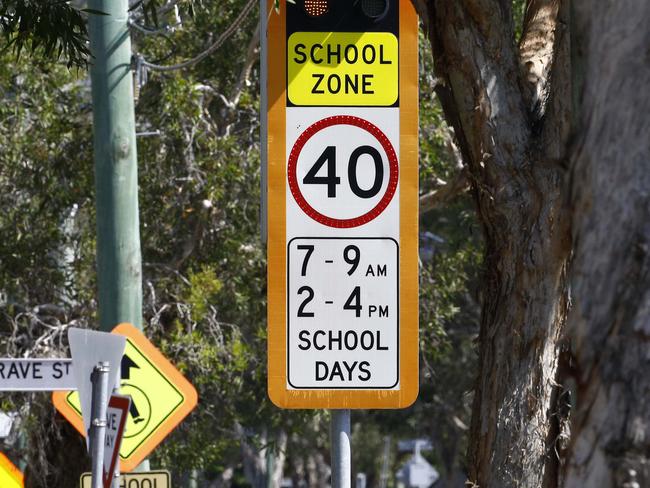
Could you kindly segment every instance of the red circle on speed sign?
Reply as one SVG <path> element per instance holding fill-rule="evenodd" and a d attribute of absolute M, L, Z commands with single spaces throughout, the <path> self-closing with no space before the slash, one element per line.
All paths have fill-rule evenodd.
<path fill-rule="evenodd" d="M 376 126 L 370 122 L 359 117 L 346 115 L 340 115 L 325 118 L 308 127 L 297 139 L 290 153 L 288 163 L 288 182 L 290 190 L 296 202 L 303 211 L 314 220 L 324 225 L 336 228 L 353 228 L 370 222 L 382 213 L 387 207 L 391 201 L 397 188 L 399 174 L 397 154 L 387 136 Z M 297 174 L 298 159 L 302 150 L 307 142 L 321 130 L 337 125 L 350 125 L 363 129 L 372 135 L 380 144 L 388 157 L 389 169 L 388 184 L 384 194 L 376 205 L 370 210 L 363 214 L 353 218 L 340 219 L 328 216 L 313 208 L 303 194 L 298 183 Z"/>

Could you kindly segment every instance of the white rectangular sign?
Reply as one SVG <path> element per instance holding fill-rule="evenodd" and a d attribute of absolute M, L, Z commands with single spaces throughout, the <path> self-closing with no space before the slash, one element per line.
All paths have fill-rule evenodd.
<path fill-rule="evenodd" d="M 328 389 L 368 389 L 394 388 L 399 383 L 398 366 L 398 345 L 399 251 L 397 242 L 390 238 L 310 238 L 294 238 L 289 244 L 288 259 L 288 384 L 294 389 L 320 389 L 326 385 Z"/>
<path fill-rule="evenodd" d="M 394 389 L 399 386 L 399 252 L 400 227 L 397 155 L 399 151 L 399 111 L 396 107 L 379 110 L 368 108 L 287 108 L 287 152 L 289 183 L 287 190 L 287 293 L 288 297 L 287 324 L 287 389 L 326 389 L 331 390 Z"/>
<path fill-rule="evenodd" d="M 72 371 L 72 360 L 67 358 L 59 359 L 44 359 L 34 358 L 24 359 L 2 358 L 0 362 L 0 391 L 41 391 L 76 390 L 76 385 Z"/>

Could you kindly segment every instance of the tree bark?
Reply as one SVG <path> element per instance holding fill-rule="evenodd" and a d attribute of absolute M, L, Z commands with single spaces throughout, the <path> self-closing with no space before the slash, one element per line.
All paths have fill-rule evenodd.
<path fill-rule="evenodd" d="M 585 69 L 576 77 L 583 81 L 577 135 L 571 157 L 571 181 L 575 256 L 571 274 L 574 302 L 569 323 L 575 358 L 577 405 L 572 423 L 572 435 L 565 487 L 636 488 L 650 486 L 650 377 L 647 370 L 650 357 L 650 121 L 650 100 L 648 92 L 650 85 L 650 4 L 645 0 L 621 0 L 614 2 L 593 2 L 589 0 L 575 0 L 576 32 L 580 39 L 579 64 Z"/>
<path fill-rule="evenodd" d="M 563 332 L 568 306 L 566 272 L 571 242 L 566 204 L 564 152 L 569 131 L 570 113 L 563 104 L 571 95 L 568 36 L 564 28 L 568 8 L 558 0 L 529 0 L 521 47 L 516 46 L 510 0 L 413 0 L 424 21 L 431 42 L 439 84 L 436 90 L 448 120 L 453 127 L 469 174 L 486 243 L 484 293 L 479 344 L 479 377 L 477 381 L 470 438 L 470 483 L 482 487 L 554 487 L 558 484 L 559 462 L 555 447 L 561 429 L 558 413 L 558 379 Z"/>

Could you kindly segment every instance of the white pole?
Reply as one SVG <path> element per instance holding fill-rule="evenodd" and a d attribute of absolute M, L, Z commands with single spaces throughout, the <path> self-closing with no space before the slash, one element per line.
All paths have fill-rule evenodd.
<path fill-rule="evenodd" d="M 350 431 L 350 422 L 351 412 L 347 409 L 341 410 L 331 410 L 331 456 L 332 488 L 351 488 L 351 454 Z"/>

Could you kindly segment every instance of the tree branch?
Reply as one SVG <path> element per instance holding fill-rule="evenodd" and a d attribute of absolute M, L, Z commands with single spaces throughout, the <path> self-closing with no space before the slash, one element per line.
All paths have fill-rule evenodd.
<path fill-rule="evenodd" d="M 469 189 L 469 182 L 467 170 L 463 169 L 449 182 L 442 182 L 441 186 L 419 197 L 419 215 L 422 216 L 428 212 L 449 202 L 455 197 Z"/>
<path fill-rule="evenodd" d="M 228 105 L 229 108 L 234 109 L 238 104 L 242 93 L 245 87 L 249 85 L 250 81 L 249 80 L 251 70 L 257 59 L 258 48 L 260 43 L 260 23 L 258 22 L 256 29 L 250 41 L 248 46 L 244 64 L 243 64 L 234 93 L 230 98 Z"/>
<path fill-rule="evenodd" d="M 500 173 L 525 164 L 525 153 L 519 149 L 526 147 L 529 137 L 528 118 L 519 83 L 519 64 L 515 54 L 514 37 L 511 17 L 500 1 L 492 0 L 482 0 L 443 2 L 429 1 L 427 7 L 431 16 L 430 35 L 436 67 L 436 74 L 444 82 L 436 89 L 448 120 L 454 127 L 465 162 L 473 173 L 483 178 L 484 173 L 497 187 L 505 175 Z"/>

